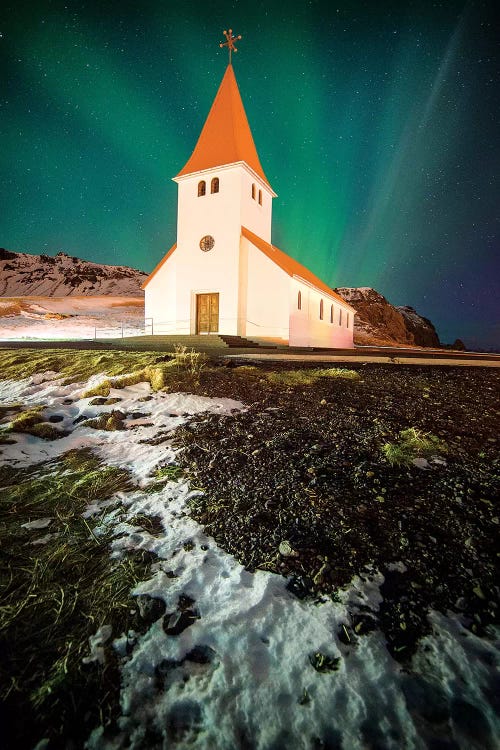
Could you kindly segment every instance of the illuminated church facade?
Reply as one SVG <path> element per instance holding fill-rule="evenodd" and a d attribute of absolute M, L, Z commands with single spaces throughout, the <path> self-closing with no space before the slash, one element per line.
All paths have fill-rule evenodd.
<path fill-rule="evenodd" d="M 192 155 L 174 180 L 178 185 L 177 241 L 145 281 L 145 316 L 154 334 L 175 335 L 215 334 L 277 341 L 291 346 L 353 348 L 354 309 L 304 266 L 271 244 L 272 200 L 276 196 L 265 175 L 258 156 L 231 64 L 229 64 Z"/>

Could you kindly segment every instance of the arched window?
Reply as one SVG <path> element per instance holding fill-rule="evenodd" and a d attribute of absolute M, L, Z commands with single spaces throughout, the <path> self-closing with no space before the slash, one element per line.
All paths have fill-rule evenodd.
<path fill-rule="evenodd" d="M 343 325 L 342 324 L 342 310 L 340 307 L 339 312 L 339 326 Z"/>
<path fill-rule="evenodd" d="M 262 205 L 262 190 L 259 189 L 259 194 L 258 199 L 259 205 Z"/>
<path fill-rule="evenodd" d="M 219 178 L 215 177 L 211 180 L 211 192 L 212 194 L 220 192 L 219 191 Z"/>
<path fill-rule="evenodd" d="M 206 192 L 206 182 L 204 181 L 200 181 L 198 184 L 198 197 L 205 196 Z"/>
<path fill-rule="evenodd" d="M 256 187 L 254 183 L 252 185 L 252 199 L 256 200 Z"/>
<path fill-rule="evenodd" d="M 323 320 L 324 312 L 324 306 L 323 299 L 320 300 L 319 316 L 320 320 Z"/>
<path fill-rule="evenodd" d="M 301 291 L 298 291 L 297 303 L 297 307 L 300 311 L 302 309 L 301 300 Z"/>
<path fill-rule="evenodd" d="M 349 328 L 349 313 L 346 313 L 346 327 Z"/>
<path fill-rule="evenodd" d="M 334 307 L 332 303 L 330 313 L 330 323 L 333 324 L 334 322 Z"/>

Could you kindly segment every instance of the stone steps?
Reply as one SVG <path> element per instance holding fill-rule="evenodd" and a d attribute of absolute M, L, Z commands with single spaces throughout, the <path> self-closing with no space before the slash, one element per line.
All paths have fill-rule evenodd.
<path fill-rule="evenodd" d="M 229 348 L 256 348 L 256 343 L 246 338 L 236 335 L 227 335 L 223 334 L 219 336 Z"/>

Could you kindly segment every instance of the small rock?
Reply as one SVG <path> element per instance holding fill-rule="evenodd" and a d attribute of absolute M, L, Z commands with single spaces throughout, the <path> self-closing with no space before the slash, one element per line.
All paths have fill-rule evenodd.
<path fill-rule="evenodd" d="M 300 705 L 306 705 L 310 704 L 311 700 L 311 699 L 308 692 L 306 688 L 304 688 L 301 696 L 298 701 L 299 706 Z"/>
<path fill-rule="evenodd" d="M 83 421 L 85 421 L 91 418 L 90 415 L 84 414 L 82 414 L 73 420 L 73 425 L 75 425 Z"/>
<path fill-rule="evenodd" d="M 60 535 L 57 531 L 56 533 L 49 533 L 42 537 L 40 537 L 30 542 L 32 546 L 43 545 L 47 544 L 48 542 L 57 537 Z"/>
<path fill-rule="evenodd" d="M 293 557 L 297 556 L 297 552 L 293 549 L 289 541 L 283 539 L 279 546 L 279 553 L 284 557 Z"/>
<path fill-rule="evenodd" d="M 164 615 L 166 608 L 164 601 L 161 599 L 153 597 L 147 594 L 136 596 L 137 604 L 141 618 L 149 624 L 154 622 Z"/>
<path fill-rule="evenodd" d="M 418 457 L 412 460 L 412 464 L 418 468 L 425 470 L 430 468 L 430 465 L 426 458 Z"/>
<path fill-rule="evenodd" d="M 364 635 L 371 632 L 377 628 L 377 623 L 374 617 L 366 614 L 360 613 L 355 613 L 352 617 L 352 623 L 354 628 L 354 632 L 358 635 Z"/>
<path fill-rule="evenodd" d="M 187 609 L 182 611 L 166 615 L 163 622 L 163 629 L 166 634 L 171 636 L 175 636 L 179 635 L 196 621 L 200 616 L 198 611 L 194 609 Z"/>
<path fill-rule="evenodd" d="M 486 600 L 486 597 L 480 586 L 478 585 L 472 589 L 473 593 L 479 598 L 483 600 Z"/>
<path fill-rule="evenodd" d="M 37 530 L 47 528 L 52 522 L 53 518 L 49 517 L 44 517 L 46 518 L 37 519 L 33 521 L 22 524 L 21 523 L 21 527 L 30 530 Z"/>
<path fill-rule="evenodd" d="M 48 421 L 51 423 L 58 423 L 64 420 L 64 417 L 61 415 L 54 415 L 50 416 Z"/>

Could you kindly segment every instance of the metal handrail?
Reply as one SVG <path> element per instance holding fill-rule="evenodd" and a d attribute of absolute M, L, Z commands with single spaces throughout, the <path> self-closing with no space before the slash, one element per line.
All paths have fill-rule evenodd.
<path fill-rule="evenodd" d="M 187 319 L 163 321 L 157 321 L 152 317 L 145 317 L 144 322 L 143 335 L 190 335 L 191 319 Z M 118 337 L 123 338 L 139 335 L 137 329 L 133 332 L 127 334 L 124 321 L 120 321 L 119 325 L 114 327 L 102 328 L 94 327 L 94 339 L 97 339 L 97 333 L 105 333 L 108 337 L 118 331 Z M 289 334 L 289 327 L 274 326 L 272 329 L 274 333 L 267 336 L 284 338 L 285 340 Z M 242 319 L 236 318 L 220 318 L 219 323 L 223 325 L 237 323 Z M 266 328 L 269 332 L 269 326 L 265 326 L 248 319 L 245 319 L 245 324 L 253 326 L 258 329 Z M 178 330 L 179 325 L 187 327 L 185 333 L 180 333 Z M 220 331 L 212 331 L 205 334 L 197 334 L 200 335 L 217 335 Z M 246 336 L 258 335 L 258 333 L 245 333 Z M 336 325 L 329 322 L 328 325 Z M 347 328 L 344 326 L 338 326 L 342 328 Z"/>

